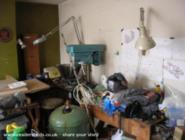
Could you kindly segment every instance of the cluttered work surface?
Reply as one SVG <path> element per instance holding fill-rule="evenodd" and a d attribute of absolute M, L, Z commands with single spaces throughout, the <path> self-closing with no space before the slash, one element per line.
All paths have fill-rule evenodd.
<path fill-rule="evenodd" d="M 104 89 L 100 86 L 94 89 L 97 96 L 100 96 L 101 100 L 94 103 L 96 104 L 89 106 L 89 110 L 94 117 L 102 121 L 123 131 L 124 134 L 128 133 L 136 138 L 133 139 L 140 140 L 158 140 L 157 136 L 161 138 L 158 139 L 164 139 L 168 140 L 173 139 L 173 133 L 175 135 L 174 128 L 178 129 L 181 124 L 177 120 L 176 124 L 169 119 L 169 110 L 165 111 L 165 109 L 160 108 L 160 107 L 164 101 L 165 103 L 167 99 L 163 92 L 162 88 L 158 85 L 152 89 L 132 88 L 127 87 L 127 81 L 121 73 L 116 73 L 108 77 L 106 81 L 107 85 L 105 85 L 106 89 Z M 182 138 L 178 138 L 178 140 L 182 140 Z M 102 90 L 104 92 L 98 92 Z"/>
<path fill-rule="evenodd" d="M 92 85 L 86 83 L 82 80 L 73 87 L 71 91 L 73 96 L 71 98 L 76 100 L 83 108 L 84 104 L 89 110 L 88 111 L 93 118 L 96 118 L 105 124 L 112 126 L 118 131 L 123 130 L 123 136 L 137 140 L 157 140 L 159 139 L 155 137 L 161 137 L 159 140 L 164 139 L 172 139 L 173 137 L 174 128 L 180 126 L 179 123 L 174 125 L 173 117 L 168 115 L 169 109 L 167 113 L 164 107 L 160 108 L 162 104 L 167 102 L 168 98 L 166 97 L 162 86 L 158 85 L 154 85 L 154 87 L 150 89 L 136 88 L 132 87 L 128 87 L 128 82 L 126 78 L 120 73 L 115 73 L 106 78 L 105 81 L 100 84 Z M 63 114 L 56 119 L 55 116 L 58 113 L 62 113 L 61 108 L 59 108 L 50 115 L 52 119 L 49 123 L 54 129 L 57 125 L 53 125 L 53 119 L 55 123 L 62 120 L 61 116 L 65 116 L 67 114 Z M 103 124 L 100 129 L 94 128 L 97 129 L 100 135 L 103 133 L 103 128 L 105 131 L 109 128 Z M 64 84 L 65 79 L 57 82 L 57 86 L 62 86 L 58 82 Z M 106 136 L 99 136 L 101 138 L 106 138 Z M 80 124 L 86 122 L 85 121 L 81 122 L 77 122 Z M 70 107 L 74 110 L 74 105 Z M 68 104 L 66 108 L 70 108 Z M 81 117 L 84 115 L 80 115 L 80 119 Z M 130 134 L 128 136 L 124 134 Z M 182 140 L 181 138 L 177 140 Z M 65 87 L 65 85 L 61 87 Z"/>
<path fill-rule="evenodd" d="M 1 80 L 0 83 L 0 96 L 2 96 L 11 95 L 15 93 L 25 93 L 25 94 L 38 92 L 44 90 L 46 90 L 50 88 L 50 86 L 36 79 L 25 80 L 24 83 L 25 81 L 26 85 L 22 87 L 18 88 L 10 89 L 8 86 L 9 84 L 17 82 L 17 80 L 10 76 L 6 76 L 5 80 Z"/>

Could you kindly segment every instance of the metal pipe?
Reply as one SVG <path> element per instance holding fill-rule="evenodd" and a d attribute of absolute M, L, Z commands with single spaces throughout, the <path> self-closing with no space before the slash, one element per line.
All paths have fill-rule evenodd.
<path fill-rule="evenodd" d="M 142 6 L 140 9 L 140 24 L 144 26 L 144 8 Z"/>

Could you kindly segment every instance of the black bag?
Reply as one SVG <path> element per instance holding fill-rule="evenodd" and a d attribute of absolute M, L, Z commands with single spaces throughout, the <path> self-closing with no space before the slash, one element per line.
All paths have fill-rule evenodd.
<path fill-rule="evenodd" d="M 108 90 L 114 93 L 116 93 L 124 89 L 127 89 L 128 85 L 128 83 L 125 77 L 120 73 L 114 73 L 114 74 L 108 77 L 107 82 Z"/>

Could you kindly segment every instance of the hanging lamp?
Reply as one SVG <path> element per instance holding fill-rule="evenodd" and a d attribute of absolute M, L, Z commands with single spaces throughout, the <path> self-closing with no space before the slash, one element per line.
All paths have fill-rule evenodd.
<path fill-rule="evenodd" d="M 147 50 L 151 49 L 151 48 L 155 47 L 156 44 L 152 38 L 153 37 L 150 37 L 144 25 L 144 8 L 140 8 L 140 18 L 139 33 L 139 37 L 136 42 L 135 47 L 136 48 L 140 50 L 143 55 L 145 55 Z"/>

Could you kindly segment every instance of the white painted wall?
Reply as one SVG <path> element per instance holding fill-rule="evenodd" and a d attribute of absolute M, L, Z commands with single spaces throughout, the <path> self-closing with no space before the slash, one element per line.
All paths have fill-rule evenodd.
<path fill-rule="evenodd" d="M 101 74 L 109 75 L 115 72 L 121 72 L 125 74 L 130 83 L 134 83 L 134 78 L 136 66 L 129 65 L 135 63 L 138 59 L 132 59 L 132 55 L 137 55 L 131 52 L 128 59 L 121 59 L 124 54 L 124 47 L 126 46 L 121 46 L 121 28 L 137 28 L 139 21 L 139 9 L 141 6 L 145 8 L 146 14 L 146 26 L 150 29 L 151 35 L 157 38 L 168 38 L 172 36 L 179 38 L 185 38 L 185 0 L 69 0 L 59 5 L 59 9 L 60 23 L 64 22 L 68 17 L 72 16 L 81 17 L 81 22 L 83 30 L 84 35 L 85 43 L 103 43 L 107 45 L 106 56 L 105 55 L 106 60 L 105 64 L 97 67 L 93 66 L 92 78 L 98 83 Z M 71 24 L 63 29 L 66 39 L 68 43 L 76 43 L 76 38 Z M 146 86 L 148 82 L 154 80 L 156 75 L 160 77 L 161 76 L 161 67 L 158 71 L 158 66 L 156 66 L 155 69 L 148 69 L 148 74 L 146 69 L 146 75 L 151 75 L 151 78 L 154 71 L 153 80 L 152 78 L 142 84 Z M 162 61 L 163 55 L 159 55 L 162 57 L 156 57 L 156 51 L 152 56 L 152 49 L 143 60 L 148 61 L 152 64 L 154 62 Z M 69 58 L 65 50 L 62 39 L 61 40 L 61 63 L 69 63 Z M 185 81 L 175 81 L 167 79 L 168 83 L 175 84 L 178 82 L 178 89 L 184 90 Z M 177 54 L 172 56 L 180 56 L 179 60 L 185 60 L 185 56 L 183 56 L 182 52 L 173 52 Z M 130 66 L 123 67 L 125 63 Z M 116 55 L 116 52 L 119 52 L 119 55 Z M 183 51 L 185 51 L 185 47 L 183 47 Z M 127 74 L 128 70 L 130 74 Z"/>

